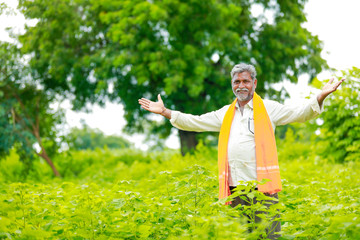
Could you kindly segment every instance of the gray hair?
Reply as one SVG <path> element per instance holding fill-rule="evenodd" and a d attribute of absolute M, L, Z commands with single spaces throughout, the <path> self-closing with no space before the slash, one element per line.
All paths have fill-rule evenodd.
<path fill-rule="evenodd" d="M 245 72 L 249 72 L 251 76 L 252 80 L 255 80 L 256 76 L 256 70 L 254 66 L 250 64 L 241 63 L 234 66 L 231 72 L 231 79 L 233 79 L 235 75 L 235 74 Z"/>

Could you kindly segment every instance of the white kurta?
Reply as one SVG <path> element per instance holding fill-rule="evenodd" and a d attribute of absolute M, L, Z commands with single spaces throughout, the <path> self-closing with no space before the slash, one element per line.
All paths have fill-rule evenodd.
<path fill-rule="evenodd" d="M 254 127 L 253 112 L 253 104 L 252 99 L 244 108 L 243 115 L 236 103 L 236 109 L 231 128 L 228 145 L 229 181 L 229 186 L 236 186 L 239 181 L 248 181 L 257 179 L 255 149 Z M 282 125 L 294 122 L 304 122 L 316 117 L 323 111 L 320 107 L 315 97 L 305 101 L 301 104 L 284 105 L 272 100 L 263 100 L 266 109 L 275 132 L 275 126 Z M 182 113 L 178 111 L 172 111 L 170 121 L 173 126 L 182 130 L 199 132 L 208 131 L 219 132 L 225 115 L 230 105 L 227 105 L 218 110 L 210 112 L 199 116 Z"/>

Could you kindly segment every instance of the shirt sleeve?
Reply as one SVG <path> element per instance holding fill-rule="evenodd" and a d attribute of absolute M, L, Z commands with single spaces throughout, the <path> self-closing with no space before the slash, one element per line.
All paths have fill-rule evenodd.
<path fill-rule="evenodd" d="M 288 124 L 295 122 L 303 122 L 307 121 L 316 117 L 323 112 L 323 107 L 320 107 L 316 97 L 305 100 L 301 103 L 297 104 L 281 104 L 277 102 L 273 101 L 268 101 L 268 105 L 267 110 L 270 118 L 275 125 L 275 126 Z"/>
<path fill-rule="evenodd" d="M 178 111 L 172 111 L 171 116 L 170 123 L 175 127 L 181 130 L 187 131 L 202 132 L 206 131 L 219 132 L 221 127 L 222 122 L 226 112 L 229 106 L 226 106 L 218 110 L 210 112 L 205 114 L 199 115 L 186 114 Z"/>

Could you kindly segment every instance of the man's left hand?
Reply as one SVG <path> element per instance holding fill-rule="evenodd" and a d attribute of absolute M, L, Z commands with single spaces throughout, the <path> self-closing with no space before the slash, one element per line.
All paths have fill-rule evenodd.
<path fill-rule="evenodd" d="M 328 95 L 337 90 L 337 89 L 345 79 L 346 78 L 342 78 L 340 81 L 334 82 L 334 78 L 331 78 L 325 85 L 322 90 L 322 91 L 317 97 L 318 102 L 321 107 L 323 102 L 323 101 Z"/>
<path fill-rule="evenodd" d="M 340 85 L 345 79 L 346 78 L 343 78 L 339 81 L 338 82 L 334 82 L 334 78 L 331 78 L 325 85 L 322 90 L 322 93 L 321 94 L 325 95 L 325 97 L 329 95 L 331 93 L 337 90 L 337 89 Z"/>

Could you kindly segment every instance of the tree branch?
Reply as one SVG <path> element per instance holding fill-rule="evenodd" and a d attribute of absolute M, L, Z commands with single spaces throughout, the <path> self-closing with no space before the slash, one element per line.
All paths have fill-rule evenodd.
<path fill-rule="evenodd" d="M 21 99 L 18 94 L 14 91 L 12 87 L 11 88 L 9 83 L 7 86 L 6 84 L 6 86 L 12 94 L 16 99 L 20 105 L 20 106 L 23 111 L 25 116 L 29 119 L 30 123 L 30 124 L 34 129 L 35 127 L 34 123 L 32 123 L 31 119 L 28 113 L 27 114 L 27 110 Z"/>

